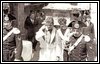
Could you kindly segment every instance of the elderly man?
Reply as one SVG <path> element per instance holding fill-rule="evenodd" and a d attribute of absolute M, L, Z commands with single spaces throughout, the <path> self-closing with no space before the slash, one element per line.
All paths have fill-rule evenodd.
<path fill-rule="evenodd" d="M 45 21 L 45 22 L 42 23 L 45 25 L 42 26 L 36 34 L 36 41 L 37 39 L 40 43 L 40 49 L 41 47 L 39 57 L 39 61 L 57 61 L 58 57 L 57 59 L 57 53 L 56 55 L 57 51 L 57 47 L 56 49 L 57 45 L 56 40 L 56 30 L 54 26 L 54 21 L 52 17 L 48 17 Z"/>

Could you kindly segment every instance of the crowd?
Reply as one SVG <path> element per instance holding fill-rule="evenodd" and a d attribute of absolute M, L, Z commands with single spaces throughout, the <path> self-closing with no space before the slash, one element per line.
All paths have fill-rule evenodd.
<path fill-rule="evenodd" d="M 38 42 L 40 45 L 39 57 L 38 61 L 94 61 L 94 60 L 97 55 L 96 42 L 94 30 L 94 26 L 92 22 L 91 21 L 91 17 L 89 15 L 89 11 L 85 10 L 85 11 L 75 10 L 77 9 L 73 10 L 72 9 L 71 13 L 73 17 L 71 19 L 71 23 L 69 25 L 65 25 L 67 24 L 67 19 L 64 18 L 66 17 L 58 17 L 58 21 L 59 25 L 57 28 L 54 24 L 54 20 L 53 16 L 49 16 L 46 18 L 45 14 L 42 10 L 42 13 L 40 10 L 34 11 L 35 10 L 30 10 L 30 13 L 25 20 L 24 27 L 27 31 L 26 41 L 27 40 L 32 42 L 32 48 L 33 54 L 36 50 L 36 46 Z M 8 61 L 21 60 L 22 62 L 23 58 L 21 57 L 22 49 L 22 43 L 21 45 L 22 40 L 20 36 L 20 32 L 21 32 L 18 28 L 13 26 L 13 22 L 17 22 L 15 17 L 9 13 L 9 6 L 3 8 L 3 61 Z"/>

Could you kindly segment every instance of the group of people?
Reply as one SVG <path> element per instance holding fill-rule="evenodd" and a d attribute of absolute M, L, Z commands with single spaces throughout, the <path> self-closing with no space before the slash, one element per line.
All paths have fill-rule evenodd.
<path fill-rule="evenodd" d="M 59 27 L 56 27 L 54 24 L 54 20 L 52 16 L 50 16 L 46 18 L 45 17 L 44 13 L 38 10 L 37 13 L 34 11 L 30 11 L 30 13 L 27 17 L 25 21 L 24 28 L 27 29 L 27 34 L 26 39 L 32 42 L 33 51 L 36 50 L 36 46 L 39 41 L 40 47 L 39 56 L 39 60 L 37 61 L 94 61 L 95 58 L 97 53 L 95 37 L 94 32 L 94 28 L 93 24 L 90 20 L 91 18 L 89 17 L 85 18 L 84 22 L 83 20 L 81 20 L 77 19 L 79 15 L 79 13 L 75 13 L 73 14 L 75 17 L 73 21 L 67 26 L 67 20 L 63 17 L 59 17 L 58 19 Z M 23 60 L 21 56 L 22 50 L 22 40 L 20 36 L 20 31 L 19 29 L 12 26 L 12 24 L 16 19 L 15 17 L 8 13 L 8 8 L 4 8 L 3 11 L 4 16 L 3 19 L 3 61 Z"/>
<path fill-rule="evenodd" d="M 40 10 L 35 11 L 31 10 L 29 16 L 28 15 L 25 21 L 24 27 L 27 31 L 26 39 L 32 42 L 33 43 L 32 47 L 33 45 L 33 51 L 37 49 L 34 48 L 36 48 L 37 40 L 35 38 L 35 34 L 39 29 L 42 25 L 42 23 L 45 18 L 45 16 L 43 12 L 40 12 Z"/>
<path fill-rule="evenodd" d="M 23 46 L 22 43 L 21 31 L 19 29 L 15 24 L 16 24 L 16 17 L 11 14 L 9 10 L 9 5 L 5 4 L 6 6 L 3 7 L 3 61 L 15 61 L 13 60 L 17 61 L 21 60 L 19 61 L 23 60 L 22 55 Z M 27 40 L 32 42 L 32 45 L 33 53 L 35 49 L 36 51 L 35 47 L 36 49 L 37 40 L 35 38 L 35 32 L 39 30 L 38 29 L 42 26 L 42 22 L 45 18 L 44 19 L 45 15 L 44 17 L 44 12 L 40 12 L 39 10 L 35 11 L 32 11 L 31 9 L 29 16 L 27 16 L 27 17 L 24 24 L 24 28 L 27 30 L 26 39 Z"/>
<path fill-rule="evenodd" d="M 90 21 L 89 19 L 91 18 L 87 18 L 86 22 L 85 24 L 85 22 L 79 21 L 72 21 L 67 27 L 66 24 L 67 20 L 63 17 L 59 18 L 58 21 L 60 27 L 57 29 L 55 28 L 54 23 L 53 17 L 49 17 L 42 23 L 44 24 L 39 30 L 36 34 L 36 36 L 35 36 L 37 41 L 39 41 L 40 45 L 41 50 L 40 48 L 39 59 L 39 61 L 94 61 L 94 59 L 96 56 L 96 44 L 93 29 L 93 25 Z M 86 24 L 87 22 L 89 23 L 87 24 Z"/>
<path fill-rule="evenodd" d="M 72 13 L 74 17 L 74 18 L 68 26 L 65 24 L 67 24 L 67 20 L 63 17 L 60 17 L 58 18 L 59 28 L 55 27 L 54 22 L 54 20 L 52 16 L 45 19 L 43 23 L 43 26 L 38 30 L 40 31 L 36 32 L 36 36 L 35 37 L 38 42 L 39 40 L 40 46 L 40 50 L 39 57 L 39 61 L 94 61 L 96 57 L 97 51 L 96 46 L 96 42 L 94 30 L 94 26 L 89 15 L 87 15 L 87 17 L 83 20 L 78 19 L 80 14 L 79 11 L 76 11 L 76 13 L 73 9 Z"/>

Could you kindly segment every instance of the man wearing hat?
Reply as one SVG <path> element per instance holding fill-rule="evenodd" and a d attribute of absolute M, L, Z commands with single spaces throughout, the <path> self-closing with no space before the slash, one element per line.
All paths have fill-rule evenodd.
<path fill-rule="evenodd" d="M 14 59 L 18 60 L 22 60 L 21 56 L 22 46 L 21 44 L 21 40 L 20 35 L 18 38 L 17 35 L 20 34 L 20 30 L 17 28 L 15 28 L 13 23 L 15 22 L 16 18 L 12 15 L 8 12 L 10 12 L 10 8 L 9 3 L 3 3 L 3 61 L 14 61 Z M 15 50 L 16 48 L 16 52 L 14 52 Z"/>
<path fill-rule="evenodd" d="M 21 38 L 16 36 L 19 34 L 20 34 L 20 30 L 19 29 L 12 26 L 12 21 L 9 20 L 9 17 L 4 17 L 3 20 L 3 61 L 14 61 L 14 59 L 18 60 L 22 60 L 21 55 L 21 51 L 22 49 L 21 46 L 22 48 L 21 43 Z M 18 40 L 15 39 L 19 38 L 18 39 Z"/>
<path fill-rule="evenodd" d="M 54 26 L 54 22 L 53 17 L 49 17 L 46 19 L 45 20 L 43 23 L 44 24 L 39 30 L 36 34 L 36 40 L 40 42 L 40 49 L 41 47 L 40 51 L 39 56 L 39 61 L 57 61 L 56 50 L 57 52 L 56 47 L 57 46 L 56 39 L 56 28 Z"/>
<path fill-rule="evenodd" d="M 83 22 L 82 23 L 80 21 L 73 21 L 71 22 L 72 26 L 71 27 L 72 27 L 72 31 L 75 32 L 74 35 L 70 38 L 71 40 L 69 41 L 70 45 L 69 48 L 66 49 L 68 51 L 68 61 L 90 61 L 90 60 L 87 60 L 88 58 L 90 58 L 90 54 L 89 54 L 90 52 L 89 52 L 90 48 L 89 48 L 91 45 L 88 45 L 88 42 L 90 42 L 91 41 L 91 37 L 86 34 L 83 32 L 84 31 L 84 28 L 83 27 L 85 27 L 85 24 Z M 94 53 L 94 51 L 93 48 L 91 47 L 91 53 L 92 55 L 91 56 L 95 54 L 92 54 L 92 53 Z M 81 26 L 81 24 L 84 24 L 84 25 Z M 79 22 L 80 22 L 80 23 Z M 80 23 L 81 23 L 81 24 Z M 92 60 L 93 61 L 93 60 Z"/>

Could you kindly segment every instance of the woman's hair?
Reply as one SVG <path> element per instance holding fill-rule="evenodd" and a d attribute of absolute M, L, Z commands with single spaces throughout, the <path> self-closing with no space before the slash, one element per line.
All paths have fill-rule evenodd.
<path fill-rule="evenodd" d="M 66 19 L 64 18 L 59 18 L 58 21 L 59 24 L 66 24 Z"/>

